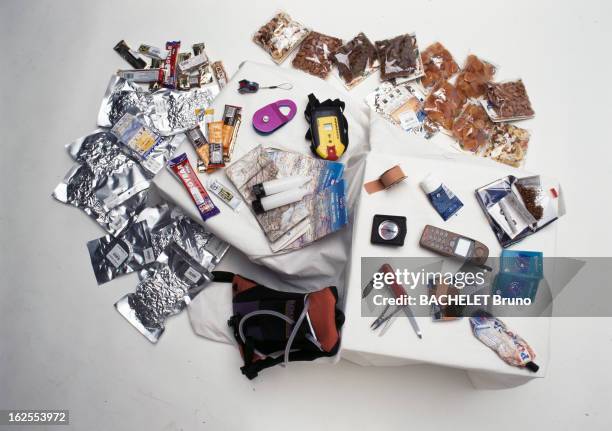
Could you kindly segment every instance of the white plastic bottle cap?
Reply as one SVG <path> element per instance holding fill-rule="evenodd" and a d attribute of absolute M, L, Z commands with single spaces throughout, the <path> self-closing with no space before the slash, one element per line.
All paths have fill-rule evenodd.
<path fill-rule="evenodd" d="M 442 182 L 441 180 L 431 174 L 429 174 L 420 182 L 420 186 L 425 193 L 429 194 L 433 192 L 441 186 Z"/>

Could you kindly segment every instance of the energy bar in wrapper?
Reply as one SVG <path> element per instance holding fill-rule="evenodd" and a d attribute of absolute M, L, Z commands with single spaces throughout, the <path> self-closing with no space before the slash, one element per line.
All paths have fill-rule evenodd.
<path fill-rule="evenodd" d="M 205 52 L 201 52 L 201 53 L 188 58 L 178 63 L 178 67 L 181 72 L 188 72 L 194 69 L 207 65 L 209 61 L 207 56 Z"/>
<path fill-rule="evenodd" d="M 133 67 L 136 69 L 144 69 L 146 66 L 146 62 L 140 58 L 138 58 L 134 55 L 129 47 L 123 39 L 115 45 L 114 50 L 125 60 Z"/>
<path fill-rule="evenodd" d="M 119 313 L 150 341 L 155 344 L 165 329 L 165 322 L 167 318 L 182 311 L 212 278 L 211 274 L 175 243 L 171 243 L 163 251 L 136 287 L 136 291 L 125 296 L 118 301 L 115 306 Z"/>
<path fill-rule="evenodd" d="M 193 201 L 197 207 L 201 217 L 205 221 L 209 218 L 216 215 L 220 212 L 211 199 L 206 190 L 199 180 L 196 173 L 193 170 L 185 152 L 177 157 L 168 162 L 168 166 L 171 170 L 181 181 L 189 193 Z"/>
<path fill-rule="evenodd" d="M 98 285 L 105 283 L 119 276 L 140 270 L 155 260 L 157 256 L 154 251 L 149 228 L 146 221 L 136 223 L 116 237 L 109 235 L 90 241 L 87 244 L 91 262 Z"/>
<path fill-rule="evenodd" d="M 164 74 L 164 70 L 160 68 L 152 68 L 148 69 L 144 69 L 122 70 L 117 71 L 117 75 L 129 81 L 137 83 L 155 83 L 163 81 Z"/>
<path fill-rule="evenodd" d="M 179 66 L 182 63 L 186 61 L 192 57 L 192 54 L 188 52 L 178 53 L 177 64 L 176 74 L 177 82 L 177 88 L 181 90 L 190 90 L 190 79 L 189 72 L 181 70 Z"/>
<path fill-rule="evenodd" d="M 195 127 L 186 131 L 185 134 L 192 145 L 194 149 L 198 155 L 200 161 L 207 165 L 209 161 L 209 144 L 204 135 L 199 125 Z"/>
<path fill-rule="evenodd" d="M 192 45 L 192 48 L 194 55 L 198 56 L 199 55 L 205 51 L 205 43 L 196 43 Z"/>
<path fill-rule="evenodd" d="M 167 52 L 165 52 L 160 48 L 144 44 L 141 44 L 138 49 L 138 52 L 141 54 L 156 60 L 163 60 L 167 57 Z"/>
<path fill-rule="evenodd" d="M 209 135 L 208 134 L 209 129 L 208 124 L 214 121 L 214 112 L 215 112 L 214 108 L 207 108 L 203 110 L 199 108 L 196 113 L 198 117 L 198 119 L 201 129 L 205 136 L 208 140 Z"/>
<path fill-rule="evenodd" d="M 214 121 L 209 123 L 208 124 L 209 148 L 209 161 L 207 167 L 208 172 L 215 169 L 220 168 L 225 166 L 223 154 L 223 121 Z"/>
<path fill-rule="evenodd" d="M 171 42 L 166 42 L 166 49 L 168 53 L 164 61 L 164 70 L 165 74 L 163 82 L 164 86 L 171 88 L 176 88 L 177 84 L 176 79 L 176 68 L 178 56 L 178 52 L 180 48 L 180 41 L 175 41 Z"/>
<path fill-rule="evenodd" d="M 208 108 L 204 110 L 197 110 L 198 122 L 199 122 L 200 130 L 204 135 L 207 141 L 207 142 L 202 149 L 201 153 L 198 153 L 199 159 L 197 162 L 197 169 L 199 173 L 206 173 L 208 169 L 210 151 L 210 147 L 208 143 L 209 129 L 209 125 L 214 119 L 214 108 Z"/>
<path fill-rule="evenodd" d="M 222 139 L 223 147 L 223 157 L 225 162 L 229 162 L 231 158 L 231 151 L 233 151 L 233 144 L 236 138 L 235 131 L 237 122 L 240 120 L 242 107 L 230 105 L 225 105 L 223 117 Z"/>
<path fill-rule="evenodd" d="M 211 66 L 214 75 L 221 90 L 226 86 L 228 81 L 228 77 L 222 62 L 220 61 L 215 61 Z"/>

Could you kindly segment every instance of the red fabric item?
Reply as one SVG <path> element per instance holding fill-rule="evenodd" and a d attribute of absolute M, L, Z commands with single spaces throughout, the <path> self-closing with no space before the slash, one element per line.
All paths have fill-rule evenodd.
<path fill-rule="evenodd" d="M 328 287 L 324 289 L 313 293 L 308 296 L 310 304 L 308 312 L 310 320 L 317 338 L 320 343 L 324 351 L 328 352 L 332 350 L 339 340 L 339 334 L 336 325 L 335 316 L 336 298 Z"/>

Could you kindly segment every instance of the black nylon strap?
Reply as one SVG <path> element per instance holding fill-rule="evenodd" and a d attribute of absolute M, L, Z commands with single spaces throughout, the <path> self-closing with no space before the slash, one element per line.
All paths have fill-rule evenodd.
<path fill-rule="evenodd" d="M 225 271 L 212 271 L 213 279 L 214 282 L 227 282 L 231 283 L 232 282 L 235 275 L 234 273 Z"/>

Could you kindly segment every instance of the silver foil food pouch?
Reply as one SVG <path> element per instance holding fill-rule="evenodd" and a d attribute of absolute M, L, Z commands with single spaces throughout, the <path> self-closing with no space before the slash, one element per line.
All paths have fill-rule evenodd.
<path fill-rule="evenodd" d="M 116 237 L 109 235 L 87 242 L 87 246 L 93 270 L 99 285 L 107 282 L 119 276 L 140 270 L 157 259 L 152 246 L 150 231 L 145 220 L 134 224 L 123 232 L 120 236 Z"/>
<path fill-rule="evenodd" d="M 183 217 L 174 222 L 152 232 L 152 243 L 155 253 L 159 252 L 165 248 L 168 244 L 173 242 L 177 244 L 199 263 L 211 272 L 214 269 L 229 249 L 229 244 L 221 240 L 211 233 L 207 231 L 203 226 L 187 217 Z"/>
<path fill-rule="evenodd" d="M 144 169 L 147 176 L 151 178 L 157 174 L 184 140 L 184 135 L 169 137 L 161 137 L 158 143 L 146 153 L 146 157 L 142 158 L 123 147 L 114 134 L 109 131 L 98 129 L 89 135 L 79 138 L 66 146 L 69 155 L 78 162 L 87 163 L 95 171 L 107 171 L 112 170 L 120 164 L 130 161 L 139 163 Z M 142 114 L 130 110 L 127 114 L 134 115 L 138 119 L 144 120 Z"/>
<path fill-rule="evenodd" d="M 69 204 L 81 209 L 100 224 L 109 234 L 116 235 L 132 223 L 133 223 L 139 212 L 146 206 L 149 183 L 139 165 L 132 162 L 120 165 L 107 175 L 103 170 L 94 170 L 87 164 L 77 164 L 72 167 L 63 180 L 53 191 L 52 196 L 62 203 Z"/>
<path fill-rule="evenodd" d="M 151 232 L 151 242 L 155 255 L 159 255 L 165 247 L 172 242 L 176 243 L 208 270 L 212 271 L 225 255 L 229 249 L 229 244 L 207 231 L 205 227 L 186 216 L 180 208 L 166 203 L 144 209 L 138 219 L 146 222 Z"/>
<path fill-rule="evenodd" d="M 156 343 L 165 329 L 165 320 L 170 316 L 177 314 L 185 308 L 191 301 L 212 279 L 211 273 L 198 263 L 175 243 L 170 243 L 152 265 L 146 276 L 138 284 L 135 292 L 124 296 L 115 305 L 120 314 L 125 318 L 151 342 Z"/>
<path fill-rule="evenodd" d="M 151 93 L 135 84 L 117 76 L 112 76 L 102 102 L 98 115 L 98 125 L 102 127 L 110 127 L 115 123 L 127 112 L 139 111 L 144 115 L 146 125 L 156 130 L 160 135 L 165 136 L 173 135 L 184 132 L 197 124 L 197 112 L 209 107 L 219 91 L 218 86 L 213 84 L 186 91 L 182 91 L 164 88 Z"/>

